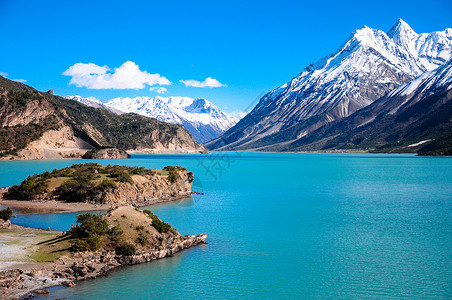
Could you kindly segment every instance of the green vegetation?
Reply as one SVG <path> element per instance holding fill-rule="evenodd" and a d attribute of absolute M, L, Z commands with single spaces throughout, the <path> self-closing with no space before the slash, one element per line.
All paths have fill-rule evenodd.
<path fill-rule="evenodd" d="M 5 221 L 9 220 L 12 216 L 12 211 L 10 207 L 7 207 L 9 208 L 0 211 L 0 219 L 4 220 Z"/>
<path fill-rule="evenodd" d="M 47 180 L 51 177 L 48 177 L 50 173 L 48 172 L 42 173 L 44 174 L 30 176 L 26 179 L 19 185 L 14 185 L 10 187 L 8 191 L 5 195 L 5 198 L 11 198 L 23 200 L 28 200 L 32 199 L 35 195 L 43 193 L 46 189 L 48 184 Z"/>
<path fill-rule="evenodd" d="M 108 228 L 108 223 L 102 216 L 89 213 L 85 213 L 77 217 L 77 223 L 78 223 L 75 227 L 71 228 L 70 233 L 75 239 L 72 244 L 71 249 L 76 252 L 79 251 L 95 251 L 99 249 L 101 245 L 101 237 L 109 232 L 107 226 Z"/>
<path fill-rule="evenodd" d="M 167 166 L 163 168 L 163 172 L 164 171 L 168 172 L 168 178 L 169 182 L 174 183 L 179 179 L 179 175 L 176 173 L 179 171 L 185 171 L 187 170 L 183 167 L 179 166 Z M 194 177 L 192 172 L 189 172 L 192 174 L 189 174 L 189 181 L 191 177 L 191 182 L 193 181 Z"/>
<path fill-rule="evenodd" d="M 162 233 L 166 233 L 172 229 L 171 225 L 167 223 L 162 221 L 155 215 L 149 210 L 144 210 L 143 212 L 149 216 L 152 220 L 152 225 L 158 232 Z"/>
<path fill-rule="evenodd" d="M 115 251 L 117 255 L 130 256 L 134 255 L 136 252 L 136 248 L 133 244 L 127 243 L 125 243 L 121 245 L 116 247 Z"/>
<path fill-rule="evenodd" d="M 114 147 L 122 149 L 152 148 L 157 144 L 167 145 L 172 142 L 183 144 L 194 148 L 199 146 L 182 125 L 171 124 L 159 121 L 155 119 L 135 114 L 127 114 L 117 115 L 105 109 L 89 107 L 77 102 L 47 93 L 42 93 L 26 85 L 0 77 L 0 121 L 4 122 L 6 117 L 26 114 L 26 109 L 41 110 L 43 117 L 36 120 L 32 120 L 30 124 L 5 127 L 0 128 L 0 157 L 8 155 L 17 155 L 20 150 L 26 147 L 29 143 L 38 139 L 47 131 L 52 129 L 57 130 L 62 126 L 69 126 L 76 136 L 95 147 Z"/>
<path fill-rule="evenodd" d="M 43 134 L 45 132 L 49 130 L 56 130 L 60 128 L 60 126 L 56 117 L 52 115 L 50 115 L 34 123 L 32 123 L 25 125 L 21 125 L 1 127 L 0 130 L 0 158 L 9 155 L 17 155 L 19 151 L 23 149 L 31 142 L 40 138 Z M 2 101 L 0 101 L 0 108 L 2 104 Z"/>
<path fill-rule="evenodd" d="M 144 233 L 142 232 L 141 231 L 135 241 L 138 245 L 139 244 L 144 247 L 145 246 L 148 244 L 148 236 Z"/>
<path fill-rule="evenodd" d="M 77 164 L 61 169 L 30 176 L 19 185 L 12 186 L 4 196 L 9 199 L 24 200 L 31 200 L 45 195 L 63 200 L 79 202 L 84 201 L 93 201 L 98 202 L 105 191 L 117 189 L 117 182 L 126 182 L 134 185 L 131 175 L 138 175 L 150 177 L 156 174 L 156 170 L 146 169 L 142 167 L 114 166 L 109 165 L 105 166 L 95 163 L 87 163 L 83 164 Z"/>

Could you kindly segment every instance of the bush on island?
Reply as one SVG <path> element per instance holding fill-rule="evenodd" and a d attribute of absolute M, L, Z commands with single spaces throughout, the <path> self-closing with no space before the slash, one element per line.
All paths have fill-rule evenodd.
<path fill-rule="evenodd" d="M 0 211 L 0 219 L 4 220 L 5 221 L 9 220 L 12 216 L 12 211 L 10 207 L 7 207 L 9 208 Z"/>

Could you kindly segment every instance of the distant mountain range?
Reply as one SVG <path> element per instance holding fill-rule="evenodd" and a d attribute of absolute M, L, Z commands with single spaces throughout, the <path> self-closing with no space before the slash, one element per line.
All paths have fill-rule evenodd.
<path fill-rule="evenodd" d="M 324 149 L 372 149 L 379 152 L 417 152 L 424 155 L 452 155 L 452 58 L 449 62 L 433 71 L 427 72 L 411 82 L 401 86 L 366 107 L 343 119 L 329 123 L 308 135 L 286 146 L 281 146 L 278 151 L 302 151 Z"/>
<path fill-rule="evenodd" d="M 206 152 L 205 148 L 197 143 L 183 126 L 167 123 L 151 118 L 131 113 L 116 115 L 105 109 L 89 107 L 73 101 L 54 95 L 52 91 L 46 92 L 40 92 L 29 86 L 0 76 L 0 159 L 52 159 L 66 157 L 81 157 L 87 150 L 104 147 L 114 147 L 124 150 L 130 151 L 160 153 L 195 153 Z"/>
<path fill-rule="evenodd" d="M 78 101 L 88 106 L 105 108 L 117 114 L 126 113 L 135 113 L 146 116 L 155 118 L 161 121 L 177 124 L 182 124 L 190 133 L 197 142 L 204 143 L 218 137 L 228 129 L 234 125 L 238 120 L 223 112 L 212 103 L 202 98 L 195 99 L 188 97 L 137 97 L 133 98 L 123 97 L 112 99 L 104 103 L 93 97 L 84 98 L 79 96 L 67 96 L 66 98 Z"/>
<path fill-rule="evenodd" d="M 317 131 L 315 136 L 320 139 L 318 130 L 327 124 L 343 119 L 383 97 L 388 96 L 390 92 L 422 75 L 443 65 L 452 58 L 452 29 L 429 33 L 418 34 L 406 23 L 401 19 L 386 33 L 380 30 L 364 27 L 355 31 L 339 48 L 336 52 L 310 65 L 289 82 L 263 96 L 255 108 L 246 116 L 219 138 L 207 144 L 208 149 L 224 150 L 288 151 L 306 149 L 319 150 L 332 145 L 327 143 L 314 145 L 311 134 Z M 391 144 L 389 140 L 366 144 L 379 147 L 385 144 Z M 348 146 L 358 146 L 363 144 L 358 143 Z M 346 145 L 344 140 L 342 145 Z"/>

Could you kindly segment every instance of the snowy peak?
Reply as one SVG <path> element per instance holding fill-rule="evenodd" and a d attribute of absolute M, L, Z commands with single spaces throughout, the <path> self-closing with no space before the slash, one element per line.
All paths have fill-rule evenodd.
<path fill-rule="evenodd" d="M 229 130 L 219 139 L 209 144 L 210 149 L 235 150 L 251 149 L 268 150 L 274 145 L 281 145 L 308 135 L 313 131 L 330 122 L 341 119 L 370 104 L 402 85 L 413 80 L 426 72 L 434 70 L 452 58 L 452 29 L 428 33 L 418 34 L 400 18 L 393 27 L 387 32 L 365 26 L 353 32 L 334 53 L 311 64 L 289 82 L 263 96 L 253 110 L 235 126 Z"/>
<path fill-rule="evenodd" d="M 137 97 L 133 98 L 125 97 L 120 97 L 112 99 L 104 103 L 93 97 L 85 98 L 78 96 L 66 96 L 67 99 L 75 100 L 89 106 L 96 107 L 102 107 L 115 113 L 135 113 L 155 118 L 161 121 L 177 124 L 182 124 L 192 135 L 197 142 L 203 143 L 209 140 L 216 138 L 232 126 L 238 121 L 223 112 L 212 103 L 202 98 L 195 99 L 188 97 Z"/>
<path fill-rule="evenodd" d="M 418 35 L 406 22 L 401 19 L 398 19 L 397 23 L 387 32 L 387 36 L 393 40 L 396 44 L 400 44 L 400 42 L 406 41 L 417 37 Z"/>

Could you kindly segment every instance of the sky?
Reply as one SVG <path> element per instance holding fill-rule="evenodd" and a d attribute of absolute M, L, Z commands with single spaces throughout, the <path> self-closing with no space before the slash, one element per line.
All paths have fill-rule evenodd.
<path fill-rule="evenodd" d="M 452 27 L 452 1 L 393 1 L 244 1 L 92 1 L 0 0 L 0 74 L 21 81 L 41 91 L 54 90 L 55 94 L 63 96 L 70 95 L 93 96 L 103 101 L 117 97 L 156 96 L 176 96 L 203 97 L 230 114 L 250 110 L 261 96 L 290 80 L 311 63 L 335 51 L 353 31 L 365 25 L 387 31 L 402 17 L 417 33 L 437 31 Z"/>

